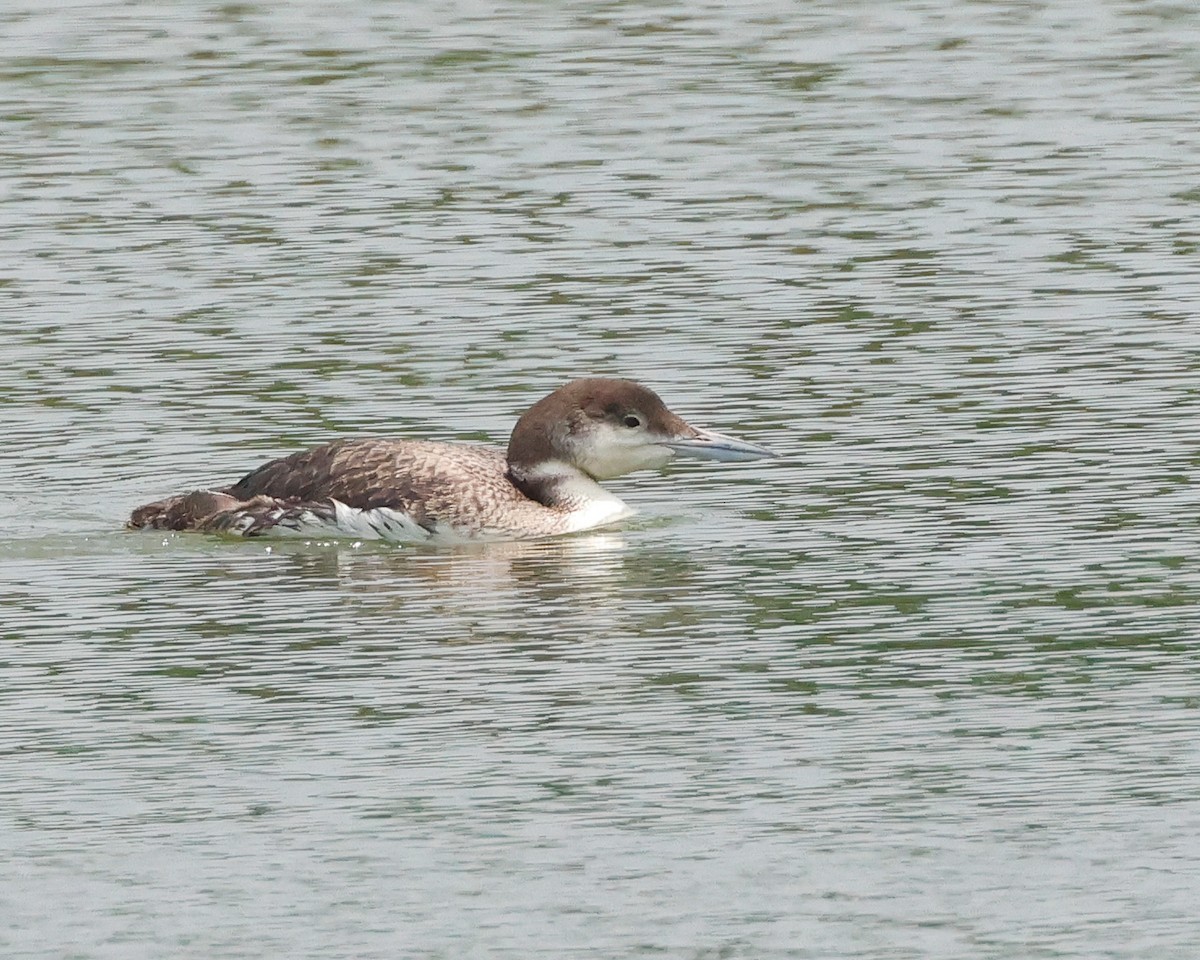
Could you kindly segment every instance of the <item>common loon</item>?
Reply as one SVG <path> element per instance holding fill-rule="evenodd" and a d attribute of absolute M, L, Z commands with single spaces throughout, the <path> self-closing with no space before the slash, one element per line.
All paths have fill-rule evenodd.
<path fill-rule="evenodd" d="M 655 392 L 630 380 L 591 378 L 572 381 L 534 404 L 516 423 L 506 452 L 486 445 L 378 438 L 342 439 L 266 463 L 227 488 L 199 490 L 138 507 L 127 522 L 130 528 L 225 532 L 248 536 L 267 534 L 350 536 L 406 543 L 528 539 L 570 533 L 612 523 L 630 515 L 633 510 L 595 481 L 662 466 L 677 454 L 738 462 L 777 456 L 766 448 L 691 426 L 669 410 Z"/>

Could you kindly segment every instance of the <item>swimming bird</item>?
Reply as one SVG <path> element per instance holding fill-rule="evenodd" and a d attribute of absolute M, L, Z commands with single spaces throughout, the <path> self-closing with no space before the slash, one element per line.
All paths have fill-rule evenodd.
<path fill-rule="evenodd" d="M 517 420 L 506 451 L 488 445 L 385 438 L 341 439 L 268 462 L 227 487 L 198 490 L 137 507 L 127 523 L 130 528 L 224 532 L 247 536 L 278 534 L 354 537 L 408 543 L 527 539 L 571 533 L 613 523 L 632 514 L 631 508 L 596 482 L 639 470 L 661 468 L 677 454 L 735 462 L 776 456 L 764 447 L 692 426 L 670 411 L 655 392 L 631 380 L 589 378 L 572 381 L 537 402 Z"/>

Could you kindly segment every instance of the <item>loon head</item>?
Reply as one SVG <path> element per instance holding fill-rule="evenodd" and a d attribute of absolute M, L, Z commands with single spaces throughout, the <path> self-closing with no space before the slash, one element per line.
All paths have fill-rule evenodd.
<path fill-rule="evenodd" d="M 574 470 L 594 480 L 610 479 L 638 470 L 660 468 L 677 455 L 729 461 L 743 461 L 777 456 L 767 449 L 722 434 L 694 427 L 670 411 L 654 391 L 629 380 L 590 378 L 572 381 L 536 403 L 520 418 L 511 435 L 507 456 L 511 472 L 520 479 Z"/>

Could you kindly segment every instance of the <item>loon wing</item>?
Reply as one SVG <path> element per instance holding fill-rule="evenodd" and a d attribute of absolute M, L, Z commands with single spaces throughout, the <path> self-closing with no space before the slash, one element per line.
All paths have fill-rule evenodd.
<path fill-rule="evenodd" d="M 323 502 L 335 499 L 358 510 L 386 506 L 408 510 L 421 504 L 425 499 L 419 471 L 414 463 L 414 449 L 433 445 L 416 441 L 373 439 L 353 439 L 335 441 L 268 462 L 250 472 L 224 492 L 243 500 L 259 496 L 298 501 Z"/>
<path fill-rule="evenodd" d="M 502 452 L 488 447 L 420 441 L 376 439 L 339 440 L 265 463 L 228 488 L 196 491 L 139 507 L 130 515 L 129 527 L 224 532 L 252 536 L 268 533 L 306 535 L 343 534 L 401 542 L 420 542 L 462 522 L 461 512 L 471 507 L 472 492 L 501 490 L 504 496 L 522 498 L 504 479 L 507 465 Z"/>

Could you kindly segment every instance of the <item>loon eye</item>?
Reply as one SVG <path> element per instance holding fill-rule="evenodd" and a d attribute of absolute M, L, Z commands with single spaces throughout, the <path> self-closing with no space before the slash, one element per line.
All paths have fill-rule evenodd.
<path fill-rule="evenodd" d="M 624 417 L 623 422 L 626 427 L 631 428 L 638 428 L 641 424 L 640 419 L 636 416 L 631 414 Z"/>

